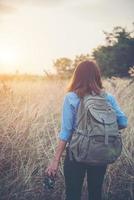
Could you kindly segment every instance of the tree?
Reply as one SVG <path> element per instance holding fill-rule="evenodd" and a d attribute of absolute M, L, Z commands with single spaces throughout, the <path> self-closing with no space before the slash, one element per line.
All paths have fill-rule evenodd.
<path fill-rule="evenodd" d="M 75 69 L 79 63 L 85 60 L 87 60 L 91 59 L 90 55 L 88 54 L 79 54 L 81 55 L 76 55 L 74 60 L 72 60 L 68 58 L 64 57 L 57 59 L 54 63 L 54 67 L 55 67 L 58 74 L 59 75 L 61 76 L 59 77 L 70 77 Z"/>
<path fill-rule="evenodd" d="M 70 59 L 65 57 L 61 57 L 63 58 L 60 58 L 55 61 L 54 62 L 53 64 L 56 69 L 58 75 L 60 75 L 62 77 L 69 76 L 69 75 L 72 71 L 73 70 L 72 66 L 72 62 L 74 62 Z"/>
<path fill-rule="evenodd" d="M 91 58 L 92 57 L 88 54 L 79 54 L 81 55 L 76 55 L 74 60 L 73 63 L 73 68 L 75 69 L 78 65 L 80 63 L 86 60 L 90 60 Z"/>
<path fill-rule="evenodd" d="M 95 49 L 94 50 L 92 55 L 98 63 L 101 69 L 103 75 L 108 76 L 126 76 L 128 75 L 128 71 L 130 67 L 134 66 L 134 40 L 133 31 L 127 31 L 126 28 L 123 28 L 118 26 L 113 29 L 112 33 L 110 33 L 104 32 L 106 41 L 106 45 L 105 46 L 101 46 Z"/>

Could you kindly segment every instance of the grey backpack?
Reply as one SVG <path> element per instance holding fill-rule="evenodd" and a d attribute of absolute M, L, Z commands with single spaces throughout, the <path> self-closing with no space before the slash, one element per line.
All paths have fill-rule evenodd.
<path fill-rule="evenodd" d="M 118 128 L 116 113 L 115 112 L 107 101 L 105 97 L 106 94 L 107 93 L 103 92 L 99 95 L 88 95 L 82 98 L 79 105 L 76 119 L 77 119 L 76 123 L 76 127 L 75 131 L 72 135 L 72 137 L 69 144 L 69 155 L 71 160 L 73 159 L 79 162 L 86 163 L 92 165 L 101 165 L 113 163 L 116 159 L 120 156 L 122 148 L 122 142 L 120 134 Z"/>

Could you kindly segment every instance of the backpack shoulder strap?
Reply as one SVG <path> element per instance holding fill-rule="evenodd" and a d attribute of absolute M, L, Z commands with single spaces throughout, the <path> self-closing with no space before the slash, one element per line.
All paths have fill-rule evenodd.
<path fill-rule="evenodd" d="M 84 97 L 81 97 L 80 100 L 79 105 L 77 111 L 76 125 L 76 127 L 78 127 L 80 123 L 84 116 Z"/>
<path fill-rule="evenodd" d="M 104 97 L 104 99 L 107 95 L 106 91 L 102 90 L 100 94 L 100 96 Z"/>

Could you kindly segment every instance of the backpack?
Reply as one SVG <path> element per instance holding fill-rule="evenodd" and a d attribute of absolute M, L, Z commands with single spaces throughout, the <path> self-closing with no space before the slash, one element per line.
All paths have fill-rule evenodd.
<path fill-rule="evenodd" d="M 115 162 L 118 157 L 120 156 L 122 148 L 122 142 L 118 127 L 116 114 L 111 105 L 107 102 L 106 98 L 105 98 L 107 94 L 103 92 L 102 91 L 100 95 L 87 95 L 82 98 L 81 97 L 80 103 L 78 107 L 76 118 L 76 128 L 73 134 L 68 147 L 70 160 L 74 160 L 91 165 L 102 165 L 109 164 Z"/>

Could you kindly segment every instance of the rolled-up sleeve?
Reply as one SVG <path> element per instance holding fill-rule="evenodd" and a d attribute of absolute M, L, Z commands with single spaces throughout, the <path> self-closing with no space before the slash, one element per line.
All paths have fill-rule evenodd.
<path fill-rule="evenodd" d="M 59 137 L 61 140 L 68 141 L 73 131 L 73 127 L 75 115 L 73 106 L 70 104 L 69 99 L 67 94 L 64 98 L 64 100 L 62 108 L 61 124 L 61 131 L 60 129 Z"/>
<path fill-rule="evenodd" d="M 127 127 L 128 123 L 128 119 L 124 112 L 122 111 L 118 103 L 117 102 L 115 97 L 113 96 L 111 96 L 110 100 L 113 108 L 115 111 L 116 112 L 118 125 L 120 129 L 125 128 Z"/>

